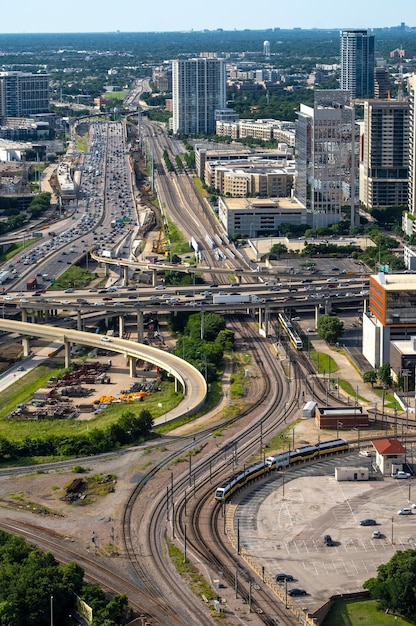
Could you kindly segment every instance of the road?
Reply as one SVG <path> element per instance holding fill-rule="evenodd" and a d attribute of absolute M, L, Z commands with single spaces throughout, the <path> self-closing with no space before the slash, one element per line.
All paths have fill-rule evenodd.
<path fill-rule="evenodd" d="M 12 320 L 0 319 L 0 329 L 29 336 L 34 335 L 51 340 L 56 340 L 58 334 L 58 340 L 62 343 L 72 342 L 76 344 L 108 349 L 134 359 L 142 359 L 150 362 L 171 375 L 181 384 L 184 390 L 184 401 L 169 413 L 169 419 L 173 419 L 173 417 L 195 412 L 204 404 L 207 392 L 207 384 L 202 374 L 193 366 L 172 354 L 162 351 L 150 346 L 119 338 L 110 338 L 95 334 L 69 329 L 61 329 L 57 331 L 56 327 L 43 324 L 34 324 Z"/>

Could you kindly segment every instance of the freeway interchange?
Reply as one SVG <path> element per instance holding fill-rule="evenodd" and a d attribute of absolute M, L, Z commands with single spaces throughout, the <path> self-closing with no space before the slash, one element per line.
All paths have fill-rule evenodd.
<path fill-rule="evenodd" d="M 279 271 L 279 280 L 274 272 L 254 272 L 252 265 L 225 253 L 226 262 L 216 259 L 213 251 L 203 249 L 201 267 L 181 267 L 184 272 L 196 272 L 215 277 L 217 286 L 168 287 L 164 285 L 136 288 L 128 286 L 129 280 L 117 278 L 117 286 L 97 291 L 75 289 L 71 292 L 49 292 L 33 295 L 24 290 L 23 275 L 1 299 L 2 316 L 0 328 L 12 332 L 61 340 L 69 356 L 70 342 L 113 349 L 131 359 L 144 358 L 172 373 L 185 389 L 186 401 L 178 411 L 191 413 L 203 404 L 206 393 L 206 384 L 202 375 L 180 359 L 162 351 L 116 337 L 106 338 L 96 334 L 81 332 L 83 318 L 90 316 L 108 316 L 113 313 L 121 319 L 149 310 L 176 311 L 178 306 L 184 310 L 234 312 L 247 310 L 247 303 L 214 304 L 213 294 L 256 294 L 260 301 L 249 305 L 253 309 L 282 309 L 311 310 L 333 303 L 362 305 L 367 296 L 367 278 L 340 276 L 328 283 L 327 275 L 311 277 L 308 272 L 284 276 Z M 153 269 L 150 264 L 141 264 L 123 251 L 125 247 L 131 252 L 130 244 L 133 239 L 126 226 L 112 227 L 111 222 L 118 216 L 133 217 L 135 229 L 138 221 L 133 188 L 126 192 L 131 201 L 126 213 L 126 198 L 120 195 L 120 180 L 111 175 L 121 171 L 128 163 L 124 150 L 93 142 L 91 152 L 85 155 L 78 204 L 74 204 L 72 213 L 65 223 L 54 225 L 55 237 L 50 237 L 44 255 L 27 251 L 29 263 L 25 265 L 30 276 L 35 272 L 56 276 L 92 248 L 96 261 L 116 269 Z M 180 208 L 186 204 L 189 184 L 184 174 L 175 178 L 159 167 L 156 175 L 158 191 L 167 200 L 176 198 L 174 204 L 166 203 L 188 236 L 203 239 L 203 233 L 212 232 L 209 219 L 199 204 L 192 221 L 186 219 L 191 209 L 187 206 L 182 217 Z M 244 436 L 253 441 L 246 453 L 248 458 L 258 450 L 266 433 L 263 421 L 264 402 L 270 405 L 270 420 L 276 429 L 276 414 L 282 422 L 281 402 L 285 402 L 288 385 L 282 380 L 279 398 L 276 390 L 267 394 L 251 417 L 255 424 L 248 426 Z M 76 329 L 64 327 L 65 321 L 59 315 L 54 326 L 11 320 L 7 316 L 16 314 L 16 309 L 21 309 L 23 318 L 33 311 L 58 311 L 78 324 Z M 207 430 L 204 436 L 214 445 L 209 462 L 225 457 L 222 471 L 230 472 L 232 467 L 226 465 L 228 450 L 216 450 L 211 431 Z M 105 246 L 115 250 L 113 259 L 101 256 L 97 251 Z M 278 366 L 276 359 L 268 355 L 268 367 L 273 374 Z M 230 286 L 229 274 L 239 277 L 241 284 Z M 136 521 L 128 527 L 131 538 L 135 537 Z M 130 187 L 128 168 L 121 184 Z M 124 142 L 124 133 L 120 124 L 120 131 L 112 134 Z M 183 484 L 188 485 L 187 477 L 178 476 L 183 494 Z M 156 503 L 165 515 L 163 496 Z M 166 138 L 157 132 L 156 137 L 162 147 Z M 102 160 L 102 172 L 97 174 L 98 160 Z M 166 265 L 157 264 L 156 272 L 166 269 Z M 194 469 L 194 489 L 198 469 Z M 258 358 L 266 361 L 266 352 Z M 175 490 L 175 499 L 183 497 Z M 239 442 L 240 433 L 232 435 Z M 262 426 L 257 434 L 259 418 Z M 172 510 L 174 487 L 172 478 Z M 225 243 L 224 248 L 235 254 Z M 117 153 L 114 161 L 112 156 L 115 149 Z M 205 460 L 205 479 L 208 466 Z M 253 323 L 249 332 L 255 332 Z M 148 548 L 143 557 L 153 549 Z"/>

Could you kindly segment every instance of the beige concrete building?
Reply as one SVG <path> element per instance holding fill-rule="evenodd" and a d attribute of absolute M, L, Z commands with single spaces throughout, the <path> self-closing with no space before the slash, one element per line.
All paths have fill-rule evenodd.
<path fill-rule="evenodd" d="M 273 140 L 284 143 L 291 147 L 295 147 L 295 124 L 292 122 L 269 119 L 260 119 L 256 120 L 246 119 L 235 121 L 216 121 L 216 134 L 220 136 L 229 137 L 233 139 L 251 137 L 267 141 Z"/>
<path fill-rule="evenodd" d="M 219 218 L 229 236 L 238 233 L 250 237 L 264 236 L 279 232 L 279 228 L 283 223 L 296 224 L 307 224 L 307 209 L 295 198 L 277 198 L 273 199 L 267 198 L 233 198 L 219 197 Z"/>
<path fill-rule="evenodd" d="M 208 164 L 206 168 L 205 181 L 209 186 L 213 186 L 218 190 L 221 195 L 227 195 L 233 197 L 263 196 L 264 197 L 286 197 L 290 196 L 292 191 L 295 172 L 295 166 L 293 162 L 286 166 L 280 167 L 276 167 L 275 163 L 265 162 L 258 166 L 250 162 L 239 164 L 237 167 Z"/>

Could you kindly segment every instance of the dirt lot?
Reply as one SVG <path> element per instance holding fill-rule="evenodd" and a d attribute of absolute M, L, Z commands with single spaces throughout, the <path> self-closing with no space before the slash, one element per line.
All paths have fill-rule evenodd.
<path fill-rule="evenodd" d="M 8 343 L 0 343 L 0 374 L 5 371 L 18 360 L 19 356 L 22 352 L 22 348 L 21 343 L 14 342 Z"/>

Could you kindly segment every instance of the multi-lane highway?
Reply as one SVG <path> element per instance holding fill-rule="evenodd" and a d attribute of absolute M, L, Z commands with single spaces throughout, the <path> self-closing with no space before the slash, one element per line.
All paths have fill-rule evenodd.
<path fill-rule="evenodd" d="M 237 309 L 247 308 L 247 304 L 214 304 L 213 294 L 219 293 L 254 293 L 261 300 L 251 305 L 255 307 L 285 308 L 290 307 L 314 307 L 326 302 L 348 302 L 355 298 L 360 303 L 366 298 L 367 282 L 361 278 L 356 282 L 344 276 L 327 283 L 327 278 L 311 277 L 306 274 L 287 278 L 283 283 L 267 275 L 263 279 L 267 284 L 259 284 L 260 274 L 249 273 L 251 268 L 231 256 L 232 249 L 224 245 L 226 261 L 217 261 L 214 252 L 203 249 L 203 265 L 215 275 L 215 268 L 219 266 L 224 270 L 218 279 L 212 278 L 213 283 L 230 282 L 227 273 L 236 275 L 237 268 L 242 266 L 245 282 L 252 281 L 249 285 L 190 288 L 171 287 L 140 288 L 139 292 L 126 288 L 103 292 L 83 290 L 44 293 L 34 296 L 17 289 L 3 297 L 2 304 L 4 319 L 0 319 L 0 329 L 27 335 L 36 335 L 50 339 L 61 339 L 68 353 L 70 342 L 111 349 L 126 355 L 132 360 L 143 358 L 172 373 L 184 387 L 189 413 L 205 402 L 206 384 L 201 374 L 173 355 L 131 341 L 42 324 L 31 324 L 6 319 L 9 312 L 17 307 L 29 311 L 35 309 L 77 312 L 81 315 L 107 315 L 112 312 L 120 317 L 142 310 L 175 310 L 179 306 L 186 310 L 223 310 L 233 312 Z M 132 199 L 132 192 L 123 174 L 121 181 L 111 176 L 108 168 L 117 166 L 111 159 L 103 156 L 101 173 L 96 174 L 101 153 L 107 152 L 107 147 L 98 147 L 85 156 L 83 176 L 91 180 L 91 186 L 84 186 L 85 196 L 80 200 L 68 233 L 57 229 L 53 244 L 44 254 L 31 260 L 26 266 L 29 270 L 52 275 L 57 268 L 72 262 L 86 250 L 96 244 L 102 247 L 112 244 L 117 256 L 122 237 L 126 234 L 123 226 L 114 238 L 110 220 L 125 210 L 125 198 L 120 196 L 120 183 L 127 184 L 126 194 Z M 238 440 L 240 464 L 263 447 L 263 439 L 266 435 L 265 404 L 269 404 L 269 417 L 275 429 L 277 413 L 282 418 L 282 404 L 288 400 L 288 393 L 293 391 L 293 405 L 299 398 L 300 375 L 291 386 L 283 384 L 284 376 L 276 359 L 268 353 L 268 345 L 262 345 L 262 352 L 255 355 L 262 342 L 257 342 L 253 349 L 253 358 L 260 364 L 267 363 L 258 382 L 259 404 L 245 429 L 245 436 L 252 441 L 250 450 L 242 451 L 243 424 L 238 424 L 238 435 L 229 435 L 224 431 L 224 450 L 214 450 L 204 471 L 205 478 L 211 480 L 211 458 L 220 455 L 226 465 L 226 437 L 235 437 L 234 446 Z M 201 241 L 206 233 L 214 232 L 202 207 L 198 206 L 196 219 L 191 221 L 186 216 L 190 214 L 183 208 L 184 198 L 189 197 L 188 181 L 183 189 L 174 177 L 158 172 L 157 177 L 164 180 L 159 189 L 169 180 L 168 192 L 173 189 L 182 202 L 170 209 L 175 220 L 181 227 L 188 222 L 189 229 L 183 231 Z M 150 575 L 155 552 L 150 541 L 150 549 L 145 550 L 139 555 L 149 568 L 139 575 L 145 580 L 152 580 L 151 594 L 158 593 L 161 580 Z M 138 514 L 135 510 L 134 522 L 125 525 L 132 543 L 132 553 L 142 549 L 143 531 L 140 541 L 133 542 L 136 538 Z M 149 497 L 149 507 L 140 506 L 140 512 L 160 505 L 161 519 L 166 517 L 166 501 L 154 502 Z M 172 471 L 171 480 L 172 520 L 174 507 L 180 497 L 174 489 Z M 267 380 L 271 371 L 273 377 L 269 388 L 260 393 L 261 382 Z M 191 460 L 194 473 L 204 454 L 202 453 Z M 279 372 L 282 379 L 281 389 L 277 394 L 276 383 Z M 186 475 L 186 485 L 181 485 L 181 493 L 186 493 L 189 479 Z M 125 160 L 124 153 L 117 155 L 117 164 Z M 136 215 L 133 203 L 130 208 L 132 218 Z M 172 609 L 176 609 L 176 595 L 172 600 Z M 154 523 L 145 520 L 147 530 Z M 130 258 L 119 260 L 124 261 L 130 267 Z M 247 324 L 243 324 L 239 332 L 243 333 Z M 197 474 L 197 488 L 202 474 Z M 144 560 L 147 554 L 151 555 L 148 562 Z M 285 403 L 285 421 L 288 413 Z M 237 454 L 232 461 L 237 462 Z"/>

